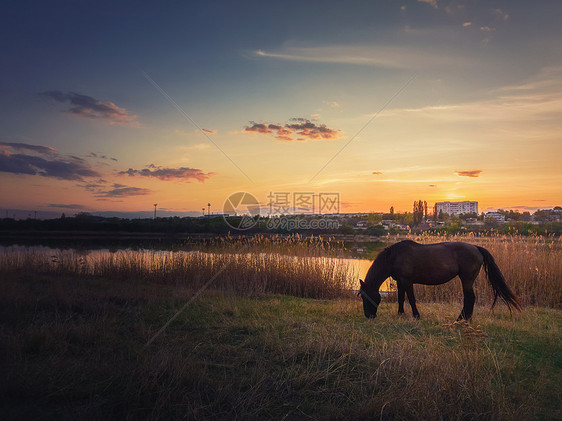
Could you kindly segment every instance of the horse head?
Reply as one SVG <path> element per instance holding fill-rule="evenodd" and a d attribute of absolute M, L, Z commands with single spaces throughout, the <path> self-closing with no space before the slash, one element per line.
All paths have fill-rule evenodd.
<path fill-rule="evenodd" d="M 367 286 L 361 279 L 360 281 L 360 288 L 358 294 L 363 300 L 363 308 L 365 317 L 370 318 L 375 318 L 377 313 L 378 307 L 381 301 L 381 297 L 378 291 L 374 291 Z"/>

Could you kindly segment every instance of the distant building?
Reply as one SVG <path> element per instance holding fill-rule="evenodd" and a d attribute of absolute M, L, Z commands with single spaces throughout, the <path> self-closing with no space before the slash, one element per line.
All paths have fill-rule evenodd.
<path fill-rule="evenodd" d="M 435 203 L 435 211 L 437 215 L 441 212 L 446 213 L 450 215 L 457 215 L 470 213 L 474 213 L 478 214 L 478 201 L 463 201 L 461 202 L 439 202 Z"/>
<path fill-rule="evenodd" d="M 485 219 L 492 219 L 498 222 L 505 222 L 505 215 L 501 214 L 497 212 L 489 212 L 485 214 Z"/>
<path fill-rule="evenodd" d="M 368 227 L 368 222 L 366 221 L 358 221 L 356 225 L 356 229 L 367 229 Z"/>

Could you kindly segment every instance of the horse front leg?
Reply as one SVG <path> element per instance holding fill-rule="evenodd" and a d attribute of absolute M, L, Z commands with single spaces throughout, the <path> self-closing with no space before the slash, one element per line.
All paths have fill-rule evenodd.
<path fill-rule="evenodd" d="M 413 284 L 410 283 L 406 288 L 406 292 L 408 296 L 408 300 L 412 309 L 413 315 L 414 318 L 419 319 L 420 315 L 416 306 L 416 300 L 414 294 Z"/>
<path fill-rule="evenodd" d="M 404 308 L 405 294 L 406 290 L 404 286 L 401 282 L 397 282 L 398 294 L 398 313 L 399 315 L 404 314 Z"/>

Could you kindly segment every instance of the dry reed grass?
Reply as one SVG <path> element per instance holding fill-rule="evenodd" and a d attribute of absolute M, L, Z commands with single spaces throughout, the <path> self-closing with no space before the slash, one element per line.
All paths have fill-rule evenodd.
<path fill-rule="evenodd" d="M 294 236 L 290 237 L 270 236 L 217 238 L 208 245 L 209 252 L 192 252 L 128 251 L 81 254 L 74 252 L 62 252 L 55 254 L 39 251 L 6 251 L 0 254 L 0 273 L 22 276 L 38 274 L 123 280 L 133 283 L 142 281 L 180 286 L 196 289 L 218 274 L 211 288 L 249 295 L 272 293 L 317 298 L 331 298 L 347 294 L 350 289 L 356 288 L 360 275 L 352 264 L 333 256 L 342 255 L 342 244 L 329 239 Z M 462 241 L 482 246 L 490 251 L 507 280 L 509 287 L 520 297 L 523 304 L 562 308 L 562 239 L 558 237 L 488 236 L 471 235 L 450 236 L 421 235 L 409 237 L 421 243 L 432 243 L 444 241 Z M 461 281 L 454 280 L 441 286 L 415 286 L 416 296 L 420 302 L 462 302 Z M 478 303 L 485 304 L 493 302 L 493 293 L 482 269 L 475 286 Z M 399 237 L 387 237 L 387 243 L 399 242 Z M 387 299 L 396 300 L 392 293 Z"/>
<path fill-rule="evenodd" d="M 316 256 L 316 250 L 311 257 L 303 254 L 302 250 L 299 256 L 268 252 L 250 253 L 247 246 L 236 249 L 229 248 L 229 252 L 165 252 L 143 251 L 95 252 L 85 255 L 67 251 L 54 254 L 41 251 L 6 251 L 0 255 L 0 274 L 7 276 L 29 277 L 35 275 L 50 275 L 79 278 L 97 278 L 124 281 L 131 283 L 147 282 L 199 289 L 208 281 L 216 276 L 210 288 L 228 291 L 239 294 L 254 295 L 270 293 L 291 295 L 300 297 L 331 298 L 337 297 L 352 288 L 352 284 L 357 275 L 349 264 L 333 258 Z"/>

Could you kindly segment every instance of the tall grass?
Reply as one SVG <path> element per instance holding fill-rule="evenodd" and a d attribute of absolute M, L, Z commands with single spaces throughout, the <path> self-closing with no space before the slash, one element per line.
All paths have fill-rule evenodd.
<path fill-rule="evenodd" d="M 135 283 L 152 283 L 172 285 L 198 289 L 212 280 L 210 288 L 230 291 L 238 294 L 251 295 L 271 293 L 284 294 L 300 297 L 333 298 L 341 295 L 352 288 L 354 279 L 358 276 L 349 264 L 340 260 L 328 257 L 308 256 L 292 256 L 275 253 L 250 253 L 243 249 L 238 249 L 239 253 L 177 252 L 123 251 L 113 253 L 99 252 L 82 255 L 75 252 L 69 252 L 53 254 L 39 251 L 10 251 L 0 254 L 0 275 L 11 277 L 30 277 L 38 275 L 83 278 L 97 278 Z"/>
<path fill-rule="evenodd" d="M 330 298 L 345 294 L 356 287 L 361 274 L 346 261 L 335 257 L 346 252 L 342 244 L 331 239 L 295 235 L 290 237 L 275 236 L 231 237 L 212 239 L 206 247 L 209 252 L 195 251 L 160 252 L 146 251 L 92 252 L 88 254 L 67 251 L 54 254 L 40 251 L 6 251 L 0 254 L 0 275 L 13 276 L 31 276 L 39 274 L 61 276 L 98 278 L 174 285 L 197 289 L 215 276 L 211 288 L 247 295 L 272 293 L 293 295 L 299 297 Z M 421 235 L 408 237 L 425 244 L 446 241 L 463 241 L 484 247 L 490 251 L 504 275 L 510 288 L 519 296 L 524 305 L 535 305 L 562 308 L 562 241 L 561 237 L 479 236 L 471 234 L 452 236 Z M 447 302 L 458 302 L 462 300 L 461 282 L 457 279 L 439 286 L 415 286 L 416 296 L 420 301 Z M 482 269 L 475 285 L 478 302 L 484 304 L 493 302 L 493 293 Z M 403 238 L 387 237 L 389 245 Z"/>

